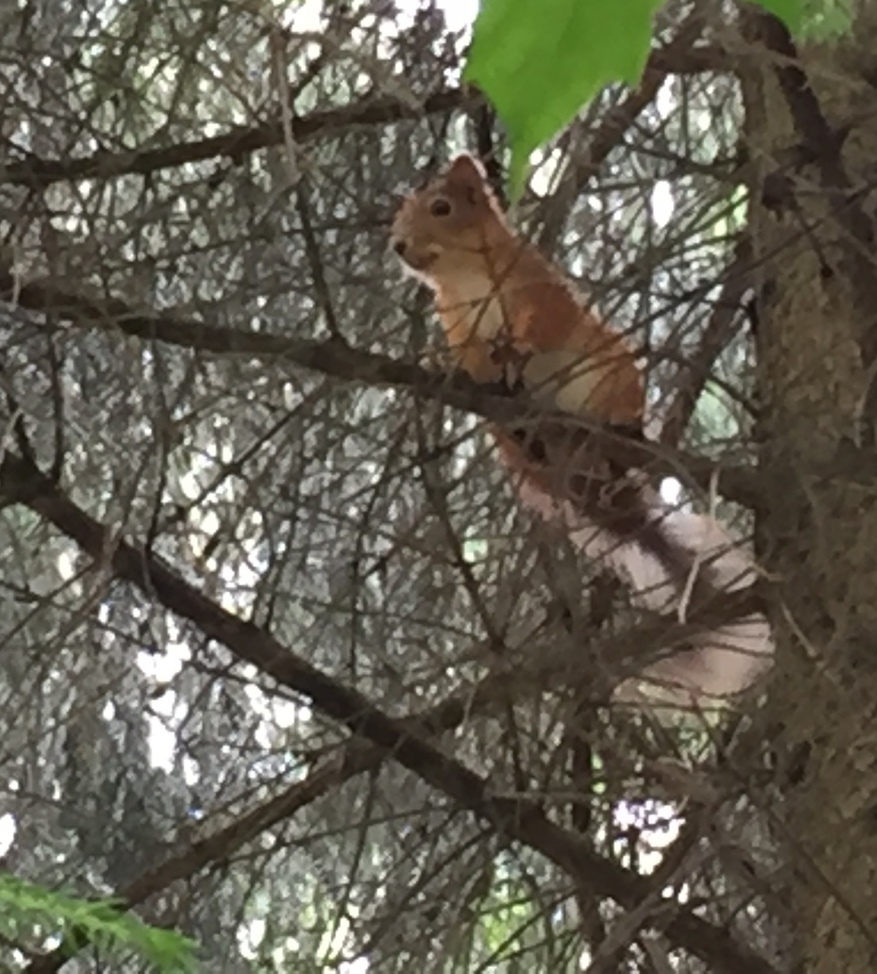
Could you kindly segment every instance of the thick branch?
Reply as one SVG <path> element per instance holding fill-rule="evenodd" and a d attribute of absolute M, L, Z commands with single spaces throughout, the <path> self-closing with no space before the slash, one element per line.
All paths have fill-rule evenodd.
<path fill-rule="evenodd" d="M 102 150 L 85 157 L 48 159 L 32 155 L 22 162 L 14 162 L 0 168 L 0 184 L 23 185 L 33 189 L 42 189 L 61 180 L 106 179 L 131 174 L 144 175 L 190 163 L 222 158 L 237 161 L 256 151 L 282 144 L 285 139 L 284 127 L 279 118 L 254 127 L 239 126 L 219 135 L 159 148 L 118 152 Z M 475 99 L 475 95 L 462 89 L 450 89 L 430 95 L 419 105 L 407 103 L 391 97 L 370 97 L 342 108 L 320 111 L 292 120 L 292 134 L 296 142 L 340 131 L 355 125 L 373 125 L 420 117 L 457 108 Z"/>

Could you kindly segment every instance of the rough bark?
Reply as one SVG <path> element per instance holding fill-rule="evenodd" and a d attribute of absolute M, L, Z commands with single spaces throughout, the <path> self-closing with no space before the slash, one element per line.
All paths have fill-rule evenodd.
<path fill-rule="evenodd" d="M 799 938 L 796 968 L 811 974 L 874 970 L 877 921 L 877 649 L 877 482 L 818 476 L 816 470 L 867 431 L 868 375 L 873 366 L 877 311 L 871 206 L 865 186 L 872 174 L 877 132 L 873 116 L 856 118 L 876 93 L 866 80 L 867 50 L 877 39 L 877 16 L 860 13 L 850 43 L 797 51 L 779 22 L 754 12 L 747 17 L 748 38 L 765 50 L 746 77 L 744 93 L 750 151 L 758 171 L 752 189 L 752 231 L 759 278 L 759 384 L 764 502 L 761 518 L 765 562 L 780 582 L 776 614 L 778 664 L 767 715 L 779 730 L 775 742 L 782 793 L 781 827 L 788 844 L 789 878 Z M 793 157 L 798 165 L 777 164 Z"/>

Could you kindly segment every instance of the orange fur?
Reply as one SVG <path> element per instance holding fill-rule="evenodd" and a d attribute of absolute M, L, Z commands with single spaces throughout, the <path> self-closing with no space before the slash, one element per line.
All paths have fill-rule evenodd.
<path fill-rule="evenodd" d="M 454 363 L 480 382 L 523 386 L 537 402 L 598 421 L 641 429 L 644 421 L 645 384 L 634 353 L 624 338 L 587 309 L 562 271 L 515 235 L 487 185 L 483 169 L 470 155 L 461 155 L 440 175 L 404 200 L 392 224 L 392 245 L 407 268 L 431 288 Z M 520 499 L 545 517 L 565 524 L 573 541 L 588 554 L 602 558 L 631 584 L 640 604 L 655 609 L 654 585 L 668 597 L 682 598 L 679 580 L 633 537 L 619 537 L 593 525 L 567 501 L 556 501 L 544 472 L 531 466 L 518 444 L 498 429 L 493 430 L 503 461 L 514 474 Z M 687 654 L 677 654 L 654 665 L 643 676 L 673 681 L 676 701 L 734 693 L 751 683 L 772 647 L 766 621 L 760 615 L 735 642 L 727 637 L 730 627 L 712 634 Z M 668 510 L 652 492 L 643 489 L 643 504 L 648 517 L 661 518 L 673 543 L 694 558 L 715 550 L 720 526 L 710 519 Z M 630 683 L 622 691 L 626 700 L 633 696 Z M 734 653 L 749 653 L 748 658 L 731 660 Z M 729 576 L 720 584 L 734 588 Z"/>
<path fill-rule="evenodd" d="M 645 388 L 635 356 L 623 337 L 586 310 L 562 272 L 512 231 L 484 180 L 483 170 L 468 154 L 458 157 L 444 174 L 407 198 L 394 218 L 392 239 L 404 263 L 434 290 L 437 308 L 455 363 L 480 382 L 521 379 L 539 396 L 541 384 L 552 390 L 552 397 L 575 402 L 576 409 L 605 422 L 640 425 L 644 414 Z M 567 352 L 569 357 L 530 382 L 527 367 L 537 356 Z M 442 202 L 450 211 L 436 216 L 431 209 Z"/>

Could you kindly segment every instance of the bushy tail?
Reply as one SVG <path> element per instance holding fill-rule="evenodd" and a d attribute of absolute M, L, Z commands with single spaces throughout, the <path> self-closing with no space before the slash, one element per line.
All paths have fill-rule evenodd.
<path fill-rule="evenodd" d="M 672 546 L 691 566 L 691 572 L 707 574 L 710 586 L 721 592 L 736 592 L 753 584 L 756 578 L 754 562 L 714 518 L 669 508 L 657 495 L 648 494 L 651 513 L 648 546 L 635 537 L 626 539 L 584 518 L 568 501 L 559 503 L 530 480 L 518 483 L 519 496 L 525 504 L 549 520 L 563 522 L 573 543 L 592 559 L 606 565 L 630 587 L 632 602 L 655 612 L 679 612 L 687 594 L 686 580 L 655 552 L 654 538 L 660 534 L 662 544 Z M 747 688 L 770 664 L 774 647 L 768 620 L 759 612 L 714 629 L 700 632 L 685 649 L 674 649 L 617 688 L 616 699 L 631 702 L 661 702 L 677 706 L 714 706 Z"/>

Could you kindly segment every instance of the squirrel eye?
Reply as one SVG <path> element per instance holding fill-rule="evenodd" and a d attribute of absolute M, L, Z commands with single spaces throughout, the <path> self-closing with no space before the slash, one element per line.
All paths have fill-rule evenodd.
<path fill-rule="evenodd" d="M 450 215 L 452 209 L 450 204 L 446 199 L 438 198 L 431 203 L 430 208 L 430 212 L 433 216 L 442 217 Z"/>

